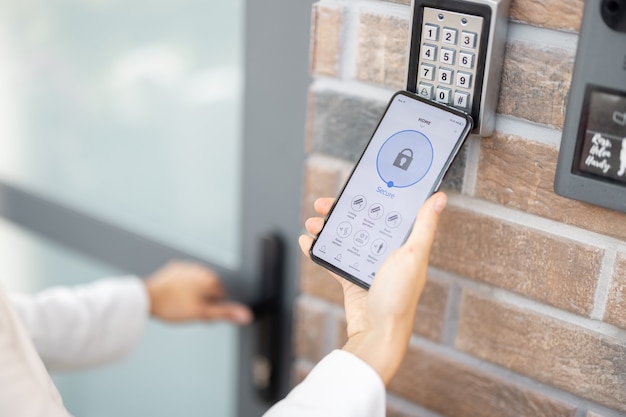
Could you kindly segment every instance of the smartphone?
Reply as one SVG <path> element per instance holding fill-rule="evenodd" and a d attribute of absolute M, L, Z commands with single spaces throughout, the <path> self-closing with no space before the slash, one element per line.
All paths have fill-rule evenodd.
<path fill-rule="evenodd" d="M 418 211 L 427 198 L 437 190 L 445 174 L 472 128 L 472 120 L 470 116 L 458 110 L 422 98 L 407 92 L 401 91 L 394 94 L 364 151 L 335 202 L 310 250 L 311 258 L 317 263 L 362 287 L 368 289 L 372 283 L 379 268 L 391 252 L 403 244 L 411 230 Z"/>

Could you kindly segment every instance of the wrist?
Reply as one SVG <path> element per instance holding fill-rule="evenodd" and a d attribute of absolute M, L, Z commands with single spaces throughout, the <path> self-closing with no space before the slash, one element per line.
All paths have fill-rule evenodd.
<path fill-rule="evenodd" d="M 408 339 L 397 335 L 401 332 L 395 332 L 391 330 L 375 332 L 364 333 L 350 337 L 342 349 L 355 355 L 372 367 L 382 379 L 383 383 L 387 386 L 396 373 L 405 354 L 408 344 Z"/>
<path fill-rule="evenodd" d="M 151 316 L 155 316 L 155 309 L 157 294 L 156 296 L 156 291 L 153 284 L 150 279 L 143 280 L 145 290 L 147 297 L 148 308 L 148 312 Z"/>

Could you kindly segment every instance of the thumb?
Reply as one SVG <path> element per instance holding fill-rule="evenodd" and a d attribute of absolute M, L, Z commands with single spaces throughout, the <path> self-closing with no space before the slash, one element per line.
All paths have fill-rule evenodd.
<path fill-rule="evenodd" d="M 447 204 L 447 197 L 445 193 L 441 192 L 437 192 L 428 199 L 419 210 L 417 217 L 410 235 L 404 245 L 410 250 L 423 251 L 429 252 L 435 236 L 440 217 Z"/>

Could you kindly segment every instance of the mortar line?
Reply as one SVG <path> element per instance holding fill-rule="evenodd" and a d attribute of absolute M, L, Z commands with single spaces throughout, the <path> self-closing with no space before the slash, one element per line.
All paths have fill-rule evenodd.
<path fill-rule="evenodd" d="M 495 130 L 505 134 L 518 136 L 525 139 L 558 148 L 560 144 L 562 135 L 562 131 L 552 126 L 539 124 L 526 120 L 507 115 L 497 114 Z"/>
<path fill-rule="evenodd" d="M 316 76 L 310 87 L 313 92 L 318 91 L 331 90 L 338 93 L 349 94 L 365 98 L 368 98 L 385 102 L 389 100 L 392 95 L 396 90 L 388 87 L 379 86 L 353 80 L 342 80 L 332 77 L 320 76 Z"/>
<path fill-rule="evenodd" d="M 539 27 L 517 22 L 509 22 L 507 40 L 507 42 L 518 41 L 533 43 L 549 47 L 569 50 L 573 52 L 577 50 L 578 37 L 578 33 L 572 32 L 566 32 L 561 30 Z"/>
<path fill-rule="evenodd" d="M 617 250 L 607 250 L 605 253 L 598 280 L 594 297 L 594 307 L 590 315 L 591 319 L 602 320 L 604 316 L 609 297 L 610 288 L 617 254 Z"/>
<path fill-rule="evenodd" d="M 472 134 L 467 140 L 467 145 L 466 162 L 465 166 L 462 190 L 463 194 L 472 196 L 474 195 L 477 181 L 480 153 L 480 136 Z"/>
<path fill-rule="evenodd" d="M 408 415 L 417 415 L 421 417 L 443 417 L 442 415 L 428 409 L 417 403 L 414 403 L 402 397 L 387 391 L 387 403 L 394 405 L 398 409 L 404 412 Z"/>
<path fill-rule="evenodd" d="M 502 380 L 525 388 L 532 391 L 537 392 L 577 408 L 586 407 L 587 404 L 593 404 L 594 408 L 603 411 L 607 410 L 612 414 L 617 412 L 601 404 L 596 403 L 592 400 L 579 397 L 575 394 L 569 392 L 562 389 L 537 380 L 497 364 L 475 357 L 468 353 L 451 348 L 451 347 L 440 345 L 432 341 L 413 335 L 410 341 L 410 346 L 422 348 L 430 352 L 454 361 L 471 367 L 481 372 Z"/>
<path fill-rule="evenodd" d="M 454 193 L 450 193 L 449 198 L 450 205 L 484 215 L 513 224 L 520 225 L 525 227 L 555 235 L 584 244 L 604 249 L 614 248 L 624 244 L 622 240 L 578 227 L 522 211 L 484 200 Z"/>
<path fill-rule="evenodd" d="M 444 323 L 442 333 L 442 343 L 453 348 L 456 339 L 460 315 L 460 308 L 462 292 L 461 286 L 457 283 L 451 282 L 444 315 Z"/>
<path fill-rule="evenodd" d="M 341 26 L 340 59 L 340 71 L 339 78 L 344 81 L 354 79 L 356 72 L 356 67 L 358 44 L 358 36 L 360 13 L 357 7 L 351 4 L 345 7 L 342 19 L 346 23 Z"/>
<path fill-rule="evenodd" d="M 429 270 L 436 271 L 435 275 L 439 281 L 451 284 L 458 283 L 462 291 L 468 289 L 480 295 L 489 296 L 494 300 L 503 302 L 510 306 L 535 313 L 573 325 L 582 329 L 620 340 L 626 340 L 626 329 L 622 329 L 616 326 L 572 313 L 520 294 L 515 293 L 509 290 L 461 276 L 433 267 L 429 267 Z"/>

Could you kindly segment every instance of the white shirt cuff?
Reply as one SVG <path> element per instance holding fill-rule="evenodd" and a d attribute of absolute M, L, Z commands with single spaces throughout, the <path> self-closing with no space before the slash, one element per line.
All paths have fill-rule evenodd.
<path fill-rule="evenodd" d="M 292 416 L 305 417 L 321 416 L 326 417 L 385 417 L 385 389 L 382 379 L 369 365 L 351 353 L 341 350 L 335 350 L 319 362 L 302 383 L 293 389 L 285 399 L 278 403 L 264 415 L 268 417 Z"/>

